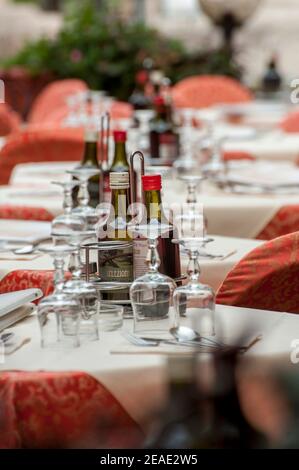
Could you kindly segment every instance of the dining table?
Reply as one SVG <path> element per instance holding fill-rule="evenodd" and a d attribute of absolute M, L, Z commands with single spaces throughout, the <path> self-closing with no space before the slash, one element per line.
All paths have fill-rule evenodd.
<path fill-rule="evenodd" d="M 107 388 L 136 422 L 145 430 L 148 423 L 148 417 L 162 406 L 166 398 L 167 386 L 167 356 L 174 354 L 192 354 L 192 347 L 159 345 L 155 347 L 140 347 L 131 344 L 122 333 L 127 331 L 133 332 L 133 321 L 129 319 L 125 320 L 122 329 L 110 332 L 101 331 L 99 341 L 82 341 L 79 348 L 66 349 L 62 347 L 41 349 L 39 325 L 35 312 L 31 315 L 8 330 L 25 339 L 26 343 L 12 354 L 6 356 L 0 365 L 0 371 L 13 370 L 32 372 L 41 371 L 57 372 L 66 371 L 81 371 L 90 375 Z M 216 338 L 231 346 L 239 346 L 241 341 L 251 342 L 254 337 L 260 339 L 240 358 L 257 368 L 261 363 L 265 368 L 276 366 L 296 368 L 299 338 L 299 316 L 294 314 L 219 305 L 216 305 L 215 320 Z M 210 355 L 206 352 L 202 352 L 203 360 Z"/>

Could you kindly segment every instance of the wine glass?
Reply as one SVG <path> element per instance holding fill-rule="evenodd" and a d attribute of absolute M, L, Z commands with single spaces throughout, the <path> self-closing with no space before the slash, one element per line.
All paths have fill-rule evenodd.
<path fill-rule="evenodd" d="M 71 175 L 79 180 L 80 190 L 79 188 L 78 199 L 79 205 L 72 210 L 72 214 L 81 217 L 86 221 L 87 225 L 87 230 L 94 228 L 94 227 L 98 220 L 98 214 L 97 210 L 90 206 L 89 203 L 90 198 L 88 188 L 88 180 L 94 176 L 100 174 L 100 170 L 95 168 L 82 167 L 75 169 L 66 171 Z"/>
<path fill-rule="evenodd" d="M 79 337 L 79 327 L 81 306 L 77 299 L 63 293 L 64 280 L 64 272 L 65 258 L 69 256 L 74 249 L 68 245 L 41 245 L 38 250 L 42 253 L 47 254 L 53 258 L 54 270 L 54 293 L 42 299 L 38 306 L 37 314 L 41 332 L 41 347 L 57 347 L 61 341 L 65 345 L 76 347 L 80 346 Z"/>
<path fill-rule="evenodd" d="M 89 336 L 93 340 L 99 340 L 98 322 L 98 318 L 100 303 L 97 290 L 93 284 L 82 279 L 82 265 L 80 253 L 80 246 L 83 241 L 94 236 L 94 231 L 85 231 L 87 232 L 75 233 L 70 237 L 70 244 L 73 248 L 73 249 L 70 259 L 69 268 L 72 278 L 63 284 L 63 293 L 72 296 L 80 301 L 81 309 L 80 334 Z"/>
<path fill-rule="evenodd" d="M 189 261 L 187 270 L 188 280 L 188 284 L 176 288 L 173 298 L 176 315 L 176 326 L 178 326 L 181 316 L 186 317 L 192 327 L 197 333 L 206 337 L 215 335 L 214 324 L 215 300 L 215 295 L 212 288 L 200 282 L 200 275 L 199 256 L 204 256 L 203 249 L 210 240 L 205 237 L 204 220 L 203 214 L 199 214 L 195 211 L 190 209 L 175 217 L 175 225 L 179 238 L 177 241 L 184 249 L 188 253 Z"/>
<path fill-rule="evenodd" d="M 53 220 L 51 226 L 51 233 L 53 237 L 69 236 L 75 232 L 86 230 L 86 222 L 84 218 L 72 213 L 73 202 L 72 197 L 72 189 L 79 185 L 79 181 L 71 180 L 73 181 L 61 182 L 52 182 L 52 184 L 58 185 L 63 188 L 63 206 L 64 212 Z"/>
<path fill-rule="evenodd" d="M 152 110 L 139 110 L 135 111 L 135 116 L 139 123 L 139 147 L 142 152 L 146 155 L 150 154 L 149 153 L 150 141 L 149 143 L 150 123 L 151 120 L 154 116 L 154 111 Z"/>
<path fill-rule="evenodd" d="M 160 335 L 164 333 L 168 335 L 169 330 L 174 324 L 174 313 L 172 307 L 172 296 L 177 284 L 169 277 L 162 274 L 158 271 L 160 261 L 157 249 L 158 238 L 164 234 L 168 234 L 170 227 L 165 224 L 160 224 L 153 223 L 146 225 L 137 225 L 133 226 L 129 229 L 135 235 L 140 235 L 148 239 L 148 272 L 134 281 L 130 288 L 130 297 L 132 304 L 134 319 L 134 333 L 141 334 L 147 333 Z"/>
<path fill-rule="evenodd" d="M 197 192 L 201 184 L 207 177 L 203 175 L 198 163 L 193 156 L 188 156 L 184 160 L 182 157 L 173 163 L 173 168 L 175 171 L 176 178 L 186 184 L 187 193 L 186 202 L 189 203 L 197 203 Z"/>

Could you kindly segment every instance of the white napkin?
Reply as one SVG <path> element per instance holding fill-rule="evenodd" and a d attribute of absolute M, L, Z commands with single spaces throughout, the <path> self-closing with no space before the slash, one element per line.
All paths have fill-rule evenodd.
<path fill-rule="evenodd" d="M 31 303 L 25 303 L 27 304 L 23 305 L 0 316 L 0 332 L 3 332 L 7 328 L 22 320 L 27 317 L 34 311 L 35 307 L 35 305 Z"/>

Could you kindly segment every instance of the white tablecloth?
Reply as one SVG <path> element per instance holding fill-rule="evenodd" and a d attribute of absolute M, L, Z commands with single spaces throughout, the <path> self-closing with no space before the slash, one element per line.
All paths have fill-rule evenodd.
<path fill-rule="evenodd" d="M 67 351 L 41 350 L 40 345 L 40 336 L 37 318 L 33 316 L 15 326 L 13 330 L 20 336 L 31 338 L 30 342 L 10 356 L 6 356 L 5 363 L 0 366 L 0 370 L 19 370 L 34 371 L 38 370 L 61 371 L 81 370 L 89 373 L 106 386 L 136 421 L 143 425 L 146 420 L 146 415 L 160 405 L 165 393 L 165 357 L 157 354 L 111 354 L 110 351 L 116 348 L 123 340 L 119 332 L 102 333 L 99 341 L 85 343 L 79 348 Z M 221 329 L 221 336 L 232 344 L 236 342 L 242 332 L 250 329 L 252 337 L 259 334 L 263 334 L 263 339 L 254 346 L 245 356 L 256 360 L 260 358 L 268 360 L 272 359 L 285 365 L 290 365 L 290 356 L 292 349 L 291 342 L 299 336 L 299 319 L 298 315 L 223 306 L 216 306 L 216 324 L 217 330 Z M 132 329 L 132 321 L 128 319 L 125 323 L 125 329 Z"/>
<path fill-rule="evenodd" d="M 216 290 L 217 290 L 225 278 L 228 272 L 249 252 L 262 243 L 260 241 L 223 237 L 215 236 L 215 240 L 207 247 L 207 251 L 216 254 L 224 255 L 224 259 L 207 260 L 203 259 L 200 262 L 202 273 L 202 280 Z M 20 256 L 0 251 L 0 280 L 8 273 L 15 270 L 41 270 L 52 269 L 53 265 L 50 257 L 43 255 L 31 256 Z M 42 222 L 10 221 L 0 220 L 0 238 L 23 235 L 29 241 L 31 233 L 33 237 L 47 236 L 50 231 L 50 224 Z M 182 263 L 182 271 L 186 273 L 187 257 L 182 255 L 181 259 Z"/>
<path fill-rule="evenodd" d="M 208 232 L 219 235 L 243 238 L 255 238 L 272 219 L 282 206 L 293 204 L 299 204 L 299 195 L 256 195 L 227 193 L 217 189 L 208 183 L 204 183 L 198 199 L 203 205 L 208 221 Z M 0 204 L 26 205 L 35 207 L 42 206 L 55 216 L 62 212 L 61 189 L 50 185 L 50 181 L 65 178 L 61 170 L 71 166 L 71 163 L 60 163 L 29 164 L 17 166 L 12 179 L 14 186 L 0 187 Z M 183 182 L 166 179 L 163 182 L 163 202 L 168 204 L 185 202 L 186 192 Z M 275 167 L 272 172 L 279 173 L 279 166 Z M 29 188 L 29 179 L 32 183 Z M 271 180 L 271 174 L 269 170 L 269 177 Z M 34 187 L 35 182 L 39 187 Z M 285 165 L 283 168 L 285 173 Z"/>

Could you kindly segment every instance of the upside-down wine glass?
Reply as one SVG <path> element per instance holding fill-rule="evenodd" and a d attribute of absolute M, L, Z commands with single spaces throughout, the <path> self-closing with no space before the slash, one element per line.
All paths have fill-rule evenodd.
<path fill-rule="evenodd" d="M 94 236 L 94 231 L 88 231 L 71 234 L 69 243 L 74 248 L 70 258 L 69 266 L 69 270 L 72 276 L 71 279 L 64 283 L 63 288 L 63 293 L 70 295 L 79 300 L 81 307 L 81 318 L 79 331 L 80 335 L 87 335 L 91 340 L 99 340 L 98 319 L 100 304 L 100 299 L 97 290 L 92 283 L 82 279 L 82 264 L 80 252 L 81 243 L 86 240 Z"/>
<path fill-rule="evenodd" d="M 134 281 L 130 288 L 130 297 L 132 304 L 134 319 L 134 331 L 138 334 L 150 333 L 151 335 L 156 334 L 160 336 L 164 334 L 168 336 L 170 327 L 174 326 L 174 312 L 172 308 L 172 297 L 176 285 L 173 279 L 160 273 L 158 270 L 160 263 L 159 255 L 157 249 L 158 238 L 169 233 L 169 226 L 165 224 L 152 223 L 147 225 L 135 225 L 130 228 L 134 236 L 139 235 L 148 239 L 148 272 Z"/>
<path fill-rule="evenodd" d="M 64 280 L 64 270 L 65 258 L 71 254 L 73 248 L 68 245 L 47 245 L 39 247 L 39 251 L 52 257 L 54 266 L 54 293 L 42 299 L 38 306 L 37 312 L 41 333 L 41 347 L 58 347 L 60 344 L 75 347 L 80 346 L 79 337 L 79 329 L 81 305 L 78 300 L 73 297 L 63 293 Z"/>
<path fill-rule="evenodd" d="M 93 229 L 96 224 L 98 220 L 98 211 L 89 205 L 90 196 L 88 189 L 88 180 L 92 177 L 101 173 L 99 169 L 82 167 L 77 169 L 66 171 L 71 175 L 79 180 L 80 190 L 79 188 L 78 199 L 79 205 L 72 210 L 72 214 L 83 218 L 86 222 L 87 226 L 87 230 Z"/>
<path fill-rule="evenodd" d="M 73 188 L 79 185 L 79 181 L 72 180 L 74 181 L 60 182 L 52 182 L 52 184 L 58 185 L 63 188 L 63 206 L 64 212 L 53 220 L 51 226 L 51 234 L 54 238 L 62 235 L 66 236 L 70 236 L 75 232 L 80 232 L 86 230 L 86 222 L 84 218 L 77 215 L 72 212 L 73 204 L 72 196 L 72 192 Z"/>
<path fill-rule="evenodd" d="M 178 327 L 180 321 L 180 317 L 185 317 L 190 326 L 198 333 L 204 336 L 208 339 L 215 334 L 214 320 L 215 304 L 215 295 L 212 288 L 200 282 L 200 275 L 199 256 L 202 255 L 202 250 L 209 240 L 205 236 L 204 219 L 203 215 L 191 210 L 189 206 L 188 211 L 184 213 L 184 208 L 182 213 L 176 215 L 175 220 L 176 229 L 179 235 L 178 243 L 185 249 L 189 257 L 189 261 L 187 270 L 188 278 L 188 283 L 183 286 L 177 287 L 174 293 L 173 299 L 176 312 L 176 322 Z"/>

